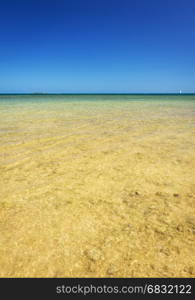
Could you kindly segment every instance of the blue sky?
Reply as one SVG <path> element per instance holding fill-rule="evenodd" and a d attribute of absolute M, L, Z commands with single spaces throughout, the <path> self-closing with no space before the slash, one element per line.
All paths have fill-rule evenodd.
<path fill-rule="evenodd" d="M 0 93 L 56 92 L 63 93 L 123 93 L 178 92 L 181 88 L 182 92 L 195 92 L 195 1 L 191 0 L 133 0 L 62 0 L 56 1 L 44 0 L 0 0 Z"/>

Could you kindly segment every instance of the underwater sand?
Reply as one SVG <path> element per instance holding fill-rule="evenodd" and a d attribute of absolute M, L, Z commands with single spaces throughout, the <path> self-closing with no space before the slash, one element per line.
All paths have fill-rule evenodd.
<path fill-rule="evenodd" d="M 122 95 L 44 96 L 19 96 L 0 96 L 0 277 L 195 277 L 195 96 L 136 96 Z"/>

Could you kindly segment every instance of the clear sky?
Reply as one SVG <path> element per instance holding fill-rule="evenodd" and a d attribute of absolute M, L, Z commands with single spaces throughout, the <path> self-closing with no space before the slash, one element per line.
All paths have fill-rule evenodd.
<path fill-rule="evenodd" d="M 0 93 L 34 92 L 85 93 L 95 93 L 178 92 L 181 88 L 182 92 L 195 92 L 195 0 L 56 0 L 0 0 Z"/>

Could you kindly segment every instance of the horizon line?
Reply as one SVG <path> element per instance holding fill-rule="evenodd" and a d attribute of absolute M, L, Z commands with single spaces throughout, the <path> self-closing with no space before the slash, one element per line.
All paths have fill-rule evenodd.
<path fill-rule="evenodd" d="M 103 92 L 97 93 L 60 93 L 56 92 L 52 93 L 37 92 L 32 92 L 30 93 L 26 92 L 20 93 L 22 92 L 18 92 L 16 93 L 0 93 L 0 95 L 195 95 L 195 92 L 182 92 L 184 93 L 176 92 L 167 92 L 162 93 L 158 92 L 151 92 L 143 93 L 145 92 L 129 93 L 114 93 L 110 92 L 104 93 Z"/>

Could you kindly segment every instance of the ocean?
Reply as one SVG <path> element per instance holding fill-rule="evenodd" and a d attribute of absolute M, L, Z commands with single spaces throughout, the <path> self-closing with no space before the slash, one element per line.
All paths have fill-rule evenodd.
<path fill-rule="evenodd" d="M 195 95 L 88 95 L 0 95 L 0 273 L 0 277 L 151 277 L 194 277 L 194 247 L 195 209 Z"/>

